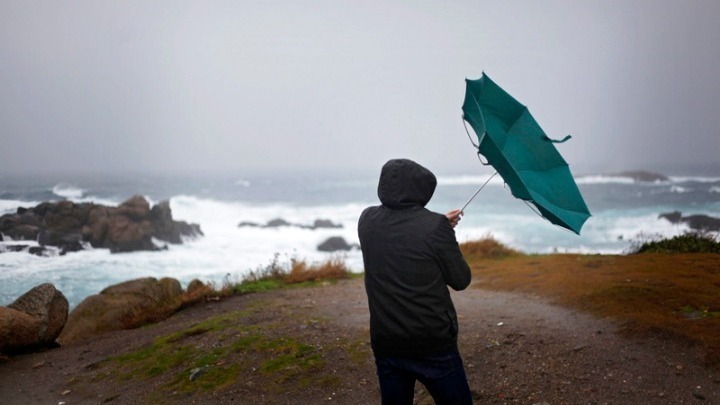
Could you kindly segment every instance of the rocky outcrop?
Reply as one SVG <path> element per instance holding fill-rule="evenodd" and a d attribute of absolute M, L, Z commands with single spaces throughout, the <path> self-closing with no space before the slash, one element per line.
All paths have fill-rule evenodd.
<path fill-rule="evenodd" d="M 336 237 L 331 237 L 326 240 L 317 246 L 317 250 L 327 252 L 342 251 L 348 251 L 354 248 L 359 248 L 358 244 L 348 244 L 342 237 L 334 236 Z"/>
<path fill-rule="evenodd" d="M 281 218 L 277 218 L 268 221 L 264 224 L 260 224 L 253 222 L 246 221 L 242 222 L 237 226 L 242 227 L 248 227 L 271 228 L 290 227 L 294 227 L 313 230 L 318 229 L 335 229 L 344 227 L 340 224 L 336 224 L 327 219 L 317 219 L 311 224 L 298 224 L 289 222 Z"/>
<path fill-rule="evenodd" d="M 183 303 L 183 291 L 179 282 L 172 278 L 163 278 L 159 280 L 152 278 L 143 278 L 125 282 L 106 288 L 98 294 L 90 296 L 81 302 L 70 314 L 63 330 L 57 341 L 64 345 L 77 342 L 89 337 L 112 331 L 133 328 L 165 319 L 179 309 Z"/>
<path fill-rule="evenodd" d="M 71 344 L 93 336 L 112 331 L 134 328 L 165 319 L 180 309 L 202 302 L 216 293 L 211 286 L 198 280 L 192 280 L 184 292 L 179 281 L 173 278 L 143 278 L 129 281 L 108 287 L 98 294 L 87 298 L 68 314 L 68 302 L 64 295 L 51 284 L 42 284 L 30 290 L 7 307 L 0 307 L 0 354 L 24 353 L 61 344 Z"/>
<path fill-rule="evenodd" d="M 62 330 L 68 317 L 68 302 L 64 295 L 51 284 L 46 283 L 33 288 L 6 307 L 0 307 L 0 352 L 5 353 L 23 352 L 44 347 L 52 346 Z"/>
<path fill-rule="evenodd" d="M 657 173 L 648 171 L 638 170 L 633 171 L 626 171 L 617 173 L 609 174 L 606 176 L 615 177 L 621 177 L 630 178 L 637 182 L 666 182 L 670 180 L 667 176 Z"/>
<path fill-rule="evenodd" d="M 54 246 L 60 248 L 60 254 L 81 250 L 84 243 L 89 243 L 92 247 L 110 249 L 113 253 L 141 250 L 157 250 L 161 248 L 153 243 L 153 238 L 173 244 L 181 243 L 184 236 L 194 237 L 202 234 L 199 225 L 173 220 L 168 200 L 151 207 L 143 196 L 134 196 L 116 207 L 112 207 L 89 203 L 75 203 L 70 201 L 52 202 L 44 202 L 32 208 L 18 208 L 16 214 L 7 214 L 0 217 L 0 232 L 15 240 L 36 240 L 42 246 Z"/>
<path fill-rule="evenodd" d="M 672 211 L 674 212 L 663 213 L 659 215 L 659 218 L 667 220 L 674 224 L 682 223 L 687 224 L 690 229 L 697 231 L 705 231 L 716 232 L 720 231 L 720 218 L 712 217 L 702 214 L 683 216 L 680 211 Z"/>

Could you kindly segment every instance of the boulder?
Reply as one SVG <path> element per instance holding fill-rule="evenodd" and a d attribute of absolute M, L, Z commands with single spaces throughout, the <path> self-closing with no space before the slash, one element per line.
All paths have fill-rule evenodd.
<path fill-rule="evenodd" d="M 257 227 L 268 228 L 291 227 L 295 227 L 303 229 L 310 229 L 312 230 L 324 228 L 342 228 L 342 224 L 334 224 L 331 220 L 323 219 L 317 219 L 311 224 L 299 224 L 291 223 L 281 218 L 277 218 L 269 221 L 263 225 L 249 221 L 244 221 L 238 224 L 239 227 Z"/>
<path fill-rule="evenodd" d="M 281 218 L 277 218 L 269 221 L 267 223 L 264 227 L 268 228 L 272 228 L 286 226 L 291 226 L 292 224 Z"/>
<path fill-rule="evenodd" d="M 334 229 L 338 228 L 342 228 L 342 225 L 333 223 L 331 220 L 323 219 L 316 219 L 311 227 L 313 229 L 326 228 L 330 228 Z"/>
<path fill-rule="evenodd" d="M 172 218 L 172 213 L 169 202 L 166 200 L 154 205 L 149 214 L 154 237 L 170 243 L 178 244 L 182 243 L 182 236 L 197 236 L 203 234 L 199 226 L 195 224 L 190 224 L 184 221 L 174 221 Z"/>
<path fill-rule="evenodd" d="M 137 251 L 140 250 L 158 250 L 158 248 L 152 241 L 152 228 L 148 220 L 139 221 L 133 221 L 127 216 L 118 214 L 110 218 L 107 223 L 107 232 L 103 247 L 109 248 L 113 253 Z"/>
<path fill-rule="evenodd" d="M 38 239 L 39 229 L 37 226 L 23 224 L 19 223 L 11 228 L 4 230 L 3 233 L 8 237 L 14 240 L 30 240 L 34 241 Z"/>
<path fill-rule="evenodd" d="M 83 249 L 83 242 L 89 242 L 94 248 L 107 248 L 114 252 L 126 252 L 140 250 L 156 250 L 160 249 L 153 243 L 153 238 L 172 243 L 182 243 L 182 236 L 197 236 L 202 235 L 199 225 L 173 220 L 168 201 L 164 201 L 151 209 L 147 200 L 137 194 L 116 207 L 110 207 L 88 203 L 77 204 L 71 201 L 45 202 L 31 208 L 18 208 L 17 213 L 0 216 L 0 232 L 13 239 L 26 240 L 37 240 L 41 246 L 55 246 L 60 248 L 62 254 Z"/>
<path fill-rule="evenodd" d="M 135 195 L 118 206 L 117 210 L 118 214 L 123 215 L 133 220 L 140 221 L 149 219 L 150 211 L 150 206 L 148 202 L 143 196 Z"/>
<path fill-rule="evenodd" d="M 334 236 L 336 237 L 331 237 L 326 240 L 317 246 L 317 250 L 327 252 L 342 251 L 347 251 L 352 249 L 358 246 L 355 244 L 351 245 L 346 242 L 343 237 Z"/>
<path fill-rule="evenodd" d="M 0 353 L 4 353 L 9 354 L 21 351 L 26 348 L 32 348 L 38 343 L 38 331 L 40 328 L 40 320 L 20 311 L 5 307 L 0 307 Z"/>
<path fill-rule="evenodd" d="M 670 180 L 668 177 L 662 174 L 643 170 L 636 170 L 632 171 L 625 171 L 608 175 L 615 177 L 627 177 L 632 179 L 637 182 L 666 182 Z"/>
<path fill-rule="evenodd" d="M 663 213 L 659 215 L 659 218 L 665 219 L 674 224 L 683 223 L 687 224 L 690 229 L 697 231 L 705 231 L 716 232 L 720 231 L 720 218 L 713 217 L 702 214 L 698 214 L 686 216 L 683 216 L 680 211 L 672 211 L 674 212 Z"/>
<path fill-rule="evenodd" d="M 82 301 L 70 314 L 63 330 L 58 340 L 64 345 L 71 344 L 92 336 L 108 332 L 125 329 L 130 329 L 165 319 L 178 310 L 182 305 L 182 287 L 177 279 L 165 278 L 158 280 L 154 278 L 141 278 L 110 286 L 99 293 L 91 296 Z"/>
<path fill-rule="evenodd" d="M 46 283 L 35 287 L 20 297 L 7 307 L 0 307 L 0 351 L 7 352 L 25 351 L 37 348 L 52 346 L 63 328 L 68 317 L 69 304 L 64 295 L 51 284 Z"/>

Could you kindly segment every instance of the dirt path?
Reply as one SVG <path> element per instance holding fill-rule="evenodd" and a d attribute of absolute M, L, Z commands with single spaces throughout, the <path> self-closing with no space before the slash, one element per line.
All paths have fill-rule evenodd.
<path fill-rule="evenodd" d="M 362 281 L 356 279 L 318 287 L 276 291 L 235 297 L 190 308 L 157 325 L 103 336 L 86 343 L 0 361 L 0 404 L 184 403 L 316 403 L 371 404 L 379 401 L 367 331 L 368 315 Z M 634 340 L 619 336 L 613 323 L 551 305 L 538 298 L 471 288 L 453 295 L 460 318 L 460 347 L 477 404 L 659 404 L 720 403 L 720 372 L 700 366 L 698 352 L 667 340 L 655 339 Z M 310 344 L 321 353 L 324 361 L 322 378 L 333 383 L 301 385 L 298 379 L 290 379 L 278 385 L 272 376 L 250 373 L 219 389 L 182 394 L 172 391 L 162 396 L 148 396 L 165 384 L 164 377 L 126 380 L 108 377 L 109 367 L 104 361 L 110 356 L 131 352 L 149 345 L 155 339 L 189 327 L 212 317 L 249 308 L 259 308 L 246 321 L 257 325 L 274 325 L 267 331 L 278 336 L 292 336 Z M 196 347 L 209 348 L 222 342 L 208 333 L 191 341 Z M 433 403 L 419 384 L 416 388 L 416 403 Z M 361 342 L 353 346 L 340 346 L 337 342 Z M 338 348 L 352 347 L 352 354 Z"/>

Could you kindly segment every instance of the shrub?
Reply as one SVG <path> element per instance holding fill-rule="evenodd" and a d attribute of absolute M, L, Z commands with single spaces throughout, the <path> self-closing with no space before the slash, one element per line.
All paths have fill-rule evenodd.
<path fill-rule="evenodd" d="M 343 260 L 338 258 L 334 258 L 318 264 L 309 265 L 304 261 L 293 260 L 290 272 L 284 277 L 284 281 L 289 284 L 300 283 L 310 281 L 314 282 L 316 281 L 332 279 L 343 279 L 349 277 L 350 271 Z"/>
<path fill-rule="evenodd" d="M 492 258 L 493 259 L 521 255 L 522 253 L 516 250 L 507 247 L 490 235 L 488 235 L 479 240 L 465 242 L 460 244 L 461 251 L 467 260 Z"/>
<path fill-rule="evenodd" d="M 689 232 L 682 235 L 679 235 L 669 239 L 661 239 L 656 237 L 649 240 L 643 239 L 631 242 L 630 253 L 634 254 L 643 253 L 720 253 L 720 243 L 717 236 L 707 233 Z"/>
<path fill-rule="evenodd" d="M 241 282 L 235 284 L 231 289 L 233 292 L 242 293 L 260 291 L 279 288 L 289 285 L 307 282 L 316 282 L 324 280 L 333 280 L 350 278 L 351 272 L 343 260 L 339 258 L 333 258 L 321 263 L 308 264 L 306 261 L 292 258 L 289 263 L 284 265 L 280 263 L 276 254 L 270 264 L 250 272 L 243 278 Z"/>

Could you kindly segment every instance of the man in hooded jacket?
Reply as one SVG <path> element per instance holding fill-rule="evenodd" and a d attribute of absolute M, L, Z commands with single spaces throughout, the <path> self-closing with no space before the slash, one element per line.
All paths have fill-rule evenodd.
<path fill-rule="evenodd" d="M 470 404 L 472 400 L 464 368 L 457 346 L 458 325 L 456 312 L 447 287 L 460 291 L 469 285 L 471 278 L 470 270 L 461 253 L 453 229 L 459 220 L 461 211 L 454 210 L 445 215 L 432 212 L 425 208 L 433 194 L 437 183 L 435 176 L 426 168 L 408 159 L 392 159 L 382 167 L 378 188 L 378 196 L 382 205 L 366 208 L 360 216 L 358 230 L 365 270 L 365 285 L 369 303 L 371 344 L 375 357 L 383 404 L 412 404 L 416 379 L 423 383 L 438 404 Z"/>

